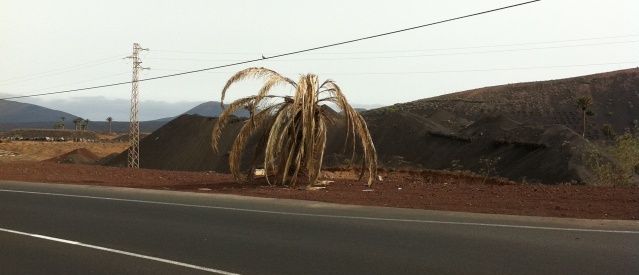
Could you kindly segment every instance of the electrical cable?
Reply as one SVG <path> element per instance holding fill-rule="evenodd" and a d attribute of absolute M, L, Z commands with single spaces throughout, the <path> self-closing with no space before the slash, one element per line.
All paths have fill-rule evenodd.
<path fill-rule="evenodd" d="M 563 68 L 580 67 L 597 66 L 614 65 L 635 64 L 639 64 L 639 60 L 634 61 L 612 62 L 580 64 L 556 65 L 535 66 L 517 67 L 500 67 L 481 69 L 460 69 L 444 70 L 422 71 L 385 72 L 318 72 L 318 74 L 327 75 L 395 75 L 426 74 L 449 73 L 479 72 L 503 71 L 516 70 L 527 70 L 551 68 Z M 184 69 L 178 69 L 160 68 L 154 70 L 167 71 L 184 71 Z M 210 73 L 223 74 L 227 74 L 234 73 L 231 71 L 216 71 Z"/>
<path fill-rule="evenodd" d="M 621 35 L 597 37 L 579 38 L 561 40 L 526 42 L 518 43 L 498 44 L 482 45 L 458 47 L 438 48 L 423 49 L 401 50 L 368 51 L 355 51 L 347 52 L 343 51 L 335 52 L 325 52 L 313 53 L 319 55 L 358 54 L 372 54 L 395 53 L 422 52 L 435 51 L 462 50 L 467 49 L 490 48 L 502 47 L 521 46 L 533 45 L 552 44 L 583 41 L 602 40 L 621 38 L 637 37 L 639 34 L 627 34 L 625 35 Z M 190 51 L 168 50 L 160 50 L 154 49 L 153 52 L 166 53 L 188 54 L 201 55 L 248 55 L 261 54 L 257 52 L 237 52 L 221 51 L 217 52 L 209 51 Z"/>
<path fill-rule="evenodd" d="M 97 66 L 117 61 L 122 58 L 114 59 L 117 57 L 123 55 L 119 55 L 114 57 L 114 56 L 86 62 L 70 66 L 64 67 L 59 68 L 37 73 L 18 76 L 2 80 L 0 80 L 0 86 L 8 85 L 14 83 L 46 77 L 57 75 L 68 72 Z"/>
<path fill-rule="evenodd" d="M 491 50 L 464 52 L 442 53 L 429 54 L 407 55 L 377 56 L 340 57 L 305 58 L 291 59 L 287 59 L 273 60 L 279 62 L 311 61 L 323 61 L 346 60 L 361 60 L 384 59 L 406 58 L 425 57 L 448 56 L 481 54 L 494 53 L 513 52 L 537 50 L 568 48 L 607 45 L 619 45 L 637 43 L 639 42 L 639 40 L 633 40 L 631 41 L 627 41 L 605 42 L 585 44 L 551 46 L 528 48 L 503 49 L 499 50 Z M 233 59 L 208 59 L 186 58 L 159 58 L 150 58 L 150 60 L 190 61 L 201 62 L 236 62 L 241 60 Z"/>
<path fill-rule="evenodd" d="M 138 80 L 138 82 L 148 81 L 179 76 L 207 71 L 217 69 L 252 63 L 281 57 L 294 55 L 307 52 L 363 41 L 409 31 L 449 22 L 477 16 L 495 12 L 521 6 L 541 1 L 542 0 L 533 0 L 483 11 L 456 17 L 442 20 L 421 25 L 397 30 L 368 36 L 340 42 L 333 43 L 315 47 L 288 52 L 270 56 L 263 56 L 260 58 L 247 60 L 223 65 L 183 72 L 142 79 Z M 128 81 L 74 89 L 52 92 L 34 94 L 8 97 L 0 98 L 0 100 L 14 99 L 50 95 L 67 93 L 90 90 L 129 84 L 133 81 Z"/>
<path fill-rule="evenodd" d="M 393 72 L 346 72 L 324 73 L 322 74 L 341 75 L 398 75 L 421 74 L 453 73 L 478 72 L 504 71 L 519 70 L 532 70 L 536 69 L 559 68 L 585 67 L 592 66 L 614 65 L 633 64 L 639 64 L 639 60 L 636 61 L 620 62 L 596 63 L 584 64 L 560 65 L 536 66 L 518 67 L 491 68 L 483 69 L 450 70 L 426 71 Z"/>

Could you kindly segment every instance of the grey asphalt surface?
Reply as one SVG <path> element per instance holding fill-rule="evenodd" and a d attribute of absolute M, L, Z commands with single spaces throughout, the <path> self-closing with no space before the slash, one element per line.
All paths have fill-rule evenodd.
<path fill-rule="evenodd" d="M 207 274 L 201 270 L 29 236 L 5 232 L 11 230 L 57 238 L 241 274 L 639 274 L 639 222 L 565 219 L 478 214 L 340 205 L 325 203 L 121 188 L 9 182 L 0 182 L 0 230 L 0 254 L 0 274 Z"/>

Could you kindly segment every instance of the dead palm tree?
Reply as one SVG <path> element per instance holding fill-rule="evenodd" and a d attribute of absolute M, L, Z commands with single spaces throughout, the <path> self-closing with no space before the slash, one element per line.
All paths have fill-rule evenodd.
<path fill-rule="evenodd" d="M 356 143 L 362 146 L 362 168 L 360 179 L 368 169 L 368 185 L 370 186 L 377 170 L 377 158 L 375 148 L 363 117 L 351 107 L 339 86 L 333 80 L 327 80 L 320 84 L 316 75 L 311 74 L 301 75 L 297 83 L 271 70 L 264 68 L 248 68 L 237 73 L 230 78 L 223 89 L 221 97 L 222 105 L 228 88 L 233 84 L 247 78 L 264 78 L 265 82 L 257 94 L 234 101 L 222 112 L 215 125 L 212 134 L 212 148 L 217 151 L 223 129 L 229 121 L 230 116 L 238 110 L 244 108 L 249 110 L 250 116 L 244 123 L 236 137 L 232 146 L 229 157 L 229 168 L 238 182 L 244 180 L 240 171 L 241 156 L 249 137 L 258 132 L 262 133 L 256 148 L 254 158 L 259 153 L 264 153 L 264 166 L 267 183 L 272 184 L 269 175 L 274 175 L 275 184 L 295 185 L 299 176 L 306 175 L 309 186 L 315 183 L 320 174 L 327 137 L 327 127 L 334 122 L 325 108 L 319 104 L 332 103 L 341 109 L 346 123 L 346 141 L 353 153 L 350 161 L 354 160 Z M 290 96 L 271 95 L 271 90 L 277 85 L 291 85 L 294 89 L 294 95 Z M 248 173 L 248 179 L 252 178 L 255 162 Z"/>
<path fill-rule="evenodd" d="M 112 122 L 113 120 L 111 116 L 110 116 L 106 118 L 107 124 L 108 122 L 108 126 L 109 128 L 108 133 L 111 134 L 112 130 Z"/>
<path fill-rule="evenodd" d="M 582 137 L 585 137 L 586 125 L 586 117 L 589 112 L 589 108 L 592 103 L 592 98 L 588 96 L 585 96 L 577 98 L 577 104 L 579 108 L 580 108 L 582 112 L 583 122 L 583 126 Z"/>

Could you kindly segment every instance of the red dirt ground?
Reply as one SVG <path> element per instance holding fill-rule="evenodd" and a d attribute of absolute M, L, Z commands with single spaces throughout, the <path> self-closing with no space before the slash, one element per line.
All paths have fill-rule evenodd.
<path fill-rule="evenodd" d="M 263 184 L 239 184 L 234 182 L 231 175 L 208 172 L 184 172 L 143 169 L 135 170 L 124 168 L 43 162 L 11 162 L 0 165 L 0 180 L 66 183 L 203 192 L 224 193 L 252 196 L 296 199 L 364 205 L 486 213 L 582 218 L 639 220 L 639 187 L 578 186 L 562 185 L 555 186 L 537 185 L 529 185 L 488 179 L 485 184 L 477 177 L 430 171 L 424 172 L 383 172 L 384 181 L 373 186 L 373 191 L 362 191 L 367 189 L 363 181 L 351 179 L 337 179 L 324 190 L 310 191 L 298 188 L 269 187 Z M 327 173 L 333 175 L 343 173 Z"/>

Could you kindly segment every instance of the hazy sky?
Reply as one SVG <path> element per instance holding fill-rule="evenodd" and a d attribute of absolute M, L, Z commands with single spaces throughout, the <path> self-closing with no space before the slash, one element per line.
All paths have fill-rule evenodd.
<path fill-rule="evenodd" d="M 131 61 L 121 58 L 130 54 L 133 41 L 151 49 L 142 55 L 144 65 L 153 68 L 142 73 L 143 78 L 208 67 L 336 42 L 431 22 L 520 2 L 511 0 L 367 1 L 326 0 L 322 1 L 155 1 L 112 0 L 108 1 L 66 0 L 48 1 L 0 0 L 0 95 L 18 95 L 61 90 L 131 80 Z M 478 87 L 526 81 L 553 79 L 639 66 L 639 0 L 545 0 L 526 6 L 344 46 L 253 64 L 271 68 L 293 78 L 302 73 L 312 72 L 337 81 L 345 91 L 350 101 L 359 104 L 394 104 Z M 243 66 L 141 83 L 142 120 L 174 115 L 199 102 L 219 99 L 221 88 L 232 73 L 249 66 Z M 127 120 L 130 85 L 23 100 L 98 120 L 110 115 L 119 120 Z M 254 93 L 258 82 L 250 82 L 230 90 L 230 99 Z"/>

